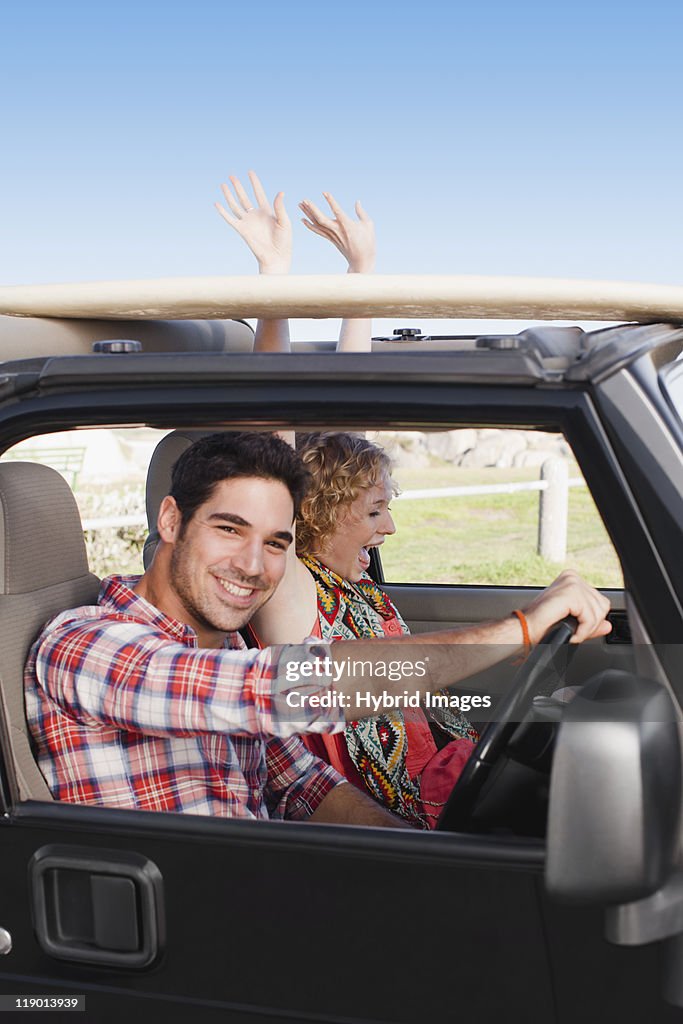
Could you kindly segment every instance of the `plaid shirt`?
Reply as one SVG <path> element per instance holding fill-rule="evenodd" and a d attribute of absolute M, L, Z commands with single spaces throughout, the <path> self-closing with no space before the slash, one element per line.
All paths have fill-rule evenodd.
<path fill-rule="evenodd" d="M 198 649 L 195 631 L 165 615 L 131 589 L 139 577 L 111 577 L 103 581 L 97 604 L 64 612 L 50 622 L 31 649 L 25 672 L 26 714 L 41 769 L 55 798 L 67 802 L 247 818 L 307 818 L 343 777 L 311 754 L 294 733 L 296 725 L 273 694 L 275 674 L 270 650 L 247 650 L 239 634 L 229 634 L 224 649 Z M 302 726 L 313 732 L 337 732 L 344 726 L 340 710 L 316 710 Z M 328 688 L 323 678 L 318 687 L 321 692 Z"/>

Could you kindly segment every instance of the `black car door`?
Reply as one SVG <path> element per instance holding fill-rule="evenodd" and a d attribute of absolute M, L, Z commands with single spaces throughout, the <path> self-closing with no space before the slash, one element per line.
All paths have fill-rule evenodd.
<path fill-rule="evenodd" d="M 1 960 L 1 991 L 18 995 L 83 995 L 92 1020 L 145 1019 L 152 1013 L 166 1020 L 339 1020 L 413 1021 L 458 1019 L 463 1012 L 482 1022 L 504 1016 L 536 1023 L 585 1019 L 608 1021 L 677 1020 L 681 1015 L 661 1002 L 656 985 L 657 948 L 626 950 L 605 943 L 601 912 L 557 907 L 543 895 L 543 845 L 537 841 L 441 834 L 412 834 L 354 827 L 238 822 L 27 803 L 4 819 L 2 838 L 3 893 L 1 925 L 12 936 L 12 951 Z M 58 894 L 35 868 L 36 858 L 47 858 L 68 882 L 81 875 L 83 929 L 92 910 L 93 879 L 130 879 L 130 853 L 157 877 L 156 909 L 146 908 L 139 878 L 131 903 L 116 897 L 107 915 L 135 916 L 140 946 L 156 931 L 156 952 L 151 962 L 135 968 L 121 963 L 122 950 L 107 948 L 117 936 L 104 934 L 97 949 L 101 963 L 77 961 L 72 948 L 84 945 L 67 883 Z M 50 895 L 73 925 L 60 934 L 51 915 L 47 929 L 36 925 L 36 903 Z"/>

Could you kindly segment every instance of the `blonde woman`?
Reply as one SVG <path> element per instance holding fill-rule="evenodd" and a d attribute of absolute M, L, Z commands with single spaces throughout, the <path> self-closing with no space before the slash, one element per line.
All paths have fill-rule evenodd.
<path fill-rule="evenodd" d="M 392 463 L 384 449 L 355 434 L 323 433 L 299 437 L 299 452 L 313 479 L 296 524 L 297 560 L 288 566 L 286 576 L 270 602 L 252 620 L 260 641 L 265 644 L 300 640 L 307 636 L 320 636 L 329 641 L 406 635 L 409 631 L 397 608 L 369 575 L 370 552 L 396 531 L 389 504 L 396 489 L 391 476 Z M 311 738 L 306 744 L 360 788 L 368 790 L 380 803 L 418 828 L 434 827 L 444 803 L 472 750 L 478 735 L 463 714 L 449 710 L 427 711 L 418 708 L 392 712 L 348 724 L 342 734 Z"/>
<path fill-rule="evenodd" d="M 275 595 L 251 623 L 261 644 L 295 642 L 314 634 L 330 640 L 407 634 L 408 630 L 397 609 L 368 574 L 370 551 L 396 530 L 388 506 L 394 489 L 390 459 L 381 448 L 353 434 L 321 434 L 300 438 L 300 453 L 312 476 L 312 486 L 296 524 L 296 555 L 291 549 L 287 572 Z M 434 827 L 442 805 L 470 753 L 478 734 L 462 715 L 444 711 L 430 720 L 422 709 L 410 709 L 350 723 L 342 734 L 309 740 L 315 753 L 334 765 L 349 780 L 416 827 Z M 234 175 L 221 187 L 229 212 L 217 202 L 217 210 L 253 251 L 262 274 L 288 274 L 291 264 L 291 224 L 280 191 L 271 205 L 255 172 L 249 172 L 254 199 Z M 330 193 L 324 193 L 332 216 L 326 215 L 308 199 L 299 204 L 307 228 L 332 242 L 346 258 L 349 273 L 372 272 L 375 262 L 375 228 L 358 201 L 355 219 L 346 215 Z M 254 351 L 289 351 L 290 344 L 287 320 L 260 320 L 257 326 Z M 344 320 L 337 351 L 368 351 L 371 343 L 371 320 Z"/>

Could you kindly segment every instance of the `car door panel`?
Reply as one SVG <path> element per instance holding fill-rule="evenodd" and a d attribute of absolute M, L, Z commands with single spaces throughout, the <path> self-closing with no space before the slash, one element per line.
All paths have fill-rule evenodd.
<path fill-rule="evenodd" d="M 541 592 L 536 588 L 457 586 L 418 584 L 403 584 L 393 582 L 381 584 L 400 610 L 402 615 L 414 633 L 454 626 L 461 626 L 503 617 L 509 614 L 512 609 L 525 607 Z M 624 610 L 624 596 L 622 591 L 610 590 L 605 592 L 609 598 L 613 610 Z"/>
<path fill-rule="evenodd" d="M 3 871 L 26 879 L 28 862 L 47 841 L 67 846 L 133 850 L 156 864 L 163 879 L 166 925 L 165 952 L 152 967 L 135 971 L 72 963 L 45 955 L 31 930 L 29 882 L 4 894 L 2 924 L 13 935 L 14 949 L 0 964 L 3 991 L 17 990 L 17 985 L 56 983 L 78 993 L 85 985 L 108 991 L 141 995 L 140 1020 L 147 1000 L 170 998 L 203 1006 L 222 1005 L 230 1021 L 248 1011 L 252 1020 L 266 1020 L 283 1011 L 296 1019 L 410 1021 L 442 1018 L 454 996 L 459 1013 L 479 1007 L 492 1015 L 525 1000 L 529 1021 L 546 1021 L 552 1018 L 552 994 L 547 978 L 545 944 L 534 890 L 542 862 L 539 844 L 486 842 L 470 837 L 272 823 L 225 822 L 37 804 L 25 805 L 10 826 L 12 843 L 4 843 Z M 482 946 L 489 943 L 492 914 L 497 918 L 496 941 L 483 958 Z M 486 975 L 494 962 L 499 968 L 499 984 L 491 990 Z"/>
<path fill-rule="evenodd" d="M 632 948 L 612 946 L 604 940 L 604 911 L 600 909 L 564 905 L 550 899 L 539 883 L 539 897 L 542 917 L 546 933 L 549 963 L 551 967 L 557 1011 L 556 1024 L 576 1024 L 580 1021 L 595 1024 L 620 1019 L 663 1024 L 682 1024 L 683 1010 L 668 1004 L 661 998 L 662 944 L 656 943 Z"/>
<path fill-rule="evenodd" d="M 186 1020 L 190 1006 L 197 1019 L 213 1020 L 218 1007 L 226 1021 L 310 1020 L 415 1022 L 469 1018 L 488 1022 L 523 1006 L 525 1024 L 571 1019 L 556 1016 L 554 987 L 582 978 L 587 1002 L 601 1007 L 601 1021 L 642 1023 L 640 992 L 655 992 L 656 959 L 651 949 L 627 950 L 608 946 L 602 937 L 602 916 L 593 909 L 559 908 L 549 903 L 542 889 L 543 845 L 534 841 L 261 822 L 253 823 L 28 803 L 2 828 L 3 872 L 25 882 L 4 891 L 2 925 L 13 934 L 14 950 L 0 962 L 0 988 L 6 993 L 50 988 L 88 994 L 89 1006 L 106 1008 L 132 998 L 130 1019 L 147 1019 L 151 1006 L 163 1007 L 164 1021 Z M 27 862 L 47 842 L 133 851 L 155 863 L 163 879 L 166 926 L 165 950 L 157 963 L 138 971 L 70 963 L 44 954 L 30 926 Z M 638 972 L 638 983 L 624 983 L 626 961 Z M 584 973 L 589 961 L 597 969 L 587 981 Z M 611 987 L 614 976 L 622 980 L 618 993 Z"/>

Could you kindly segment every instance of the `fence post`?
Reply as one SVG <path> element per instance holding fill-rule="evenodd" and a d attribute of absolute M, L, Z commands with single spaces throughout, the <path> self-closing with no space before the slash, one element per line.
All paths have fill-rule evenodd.
<path fill-rule="evenodd" d="M 538 554 L 547 561 L 562 563 L 566 560 L 568 512 L 568 467 L 565 459 L 558 457 L 552 457 L 545 460 L 541 467 L 540 480 L 547 482 L 547 487 L 540 491 L 539 503 Z"/>

